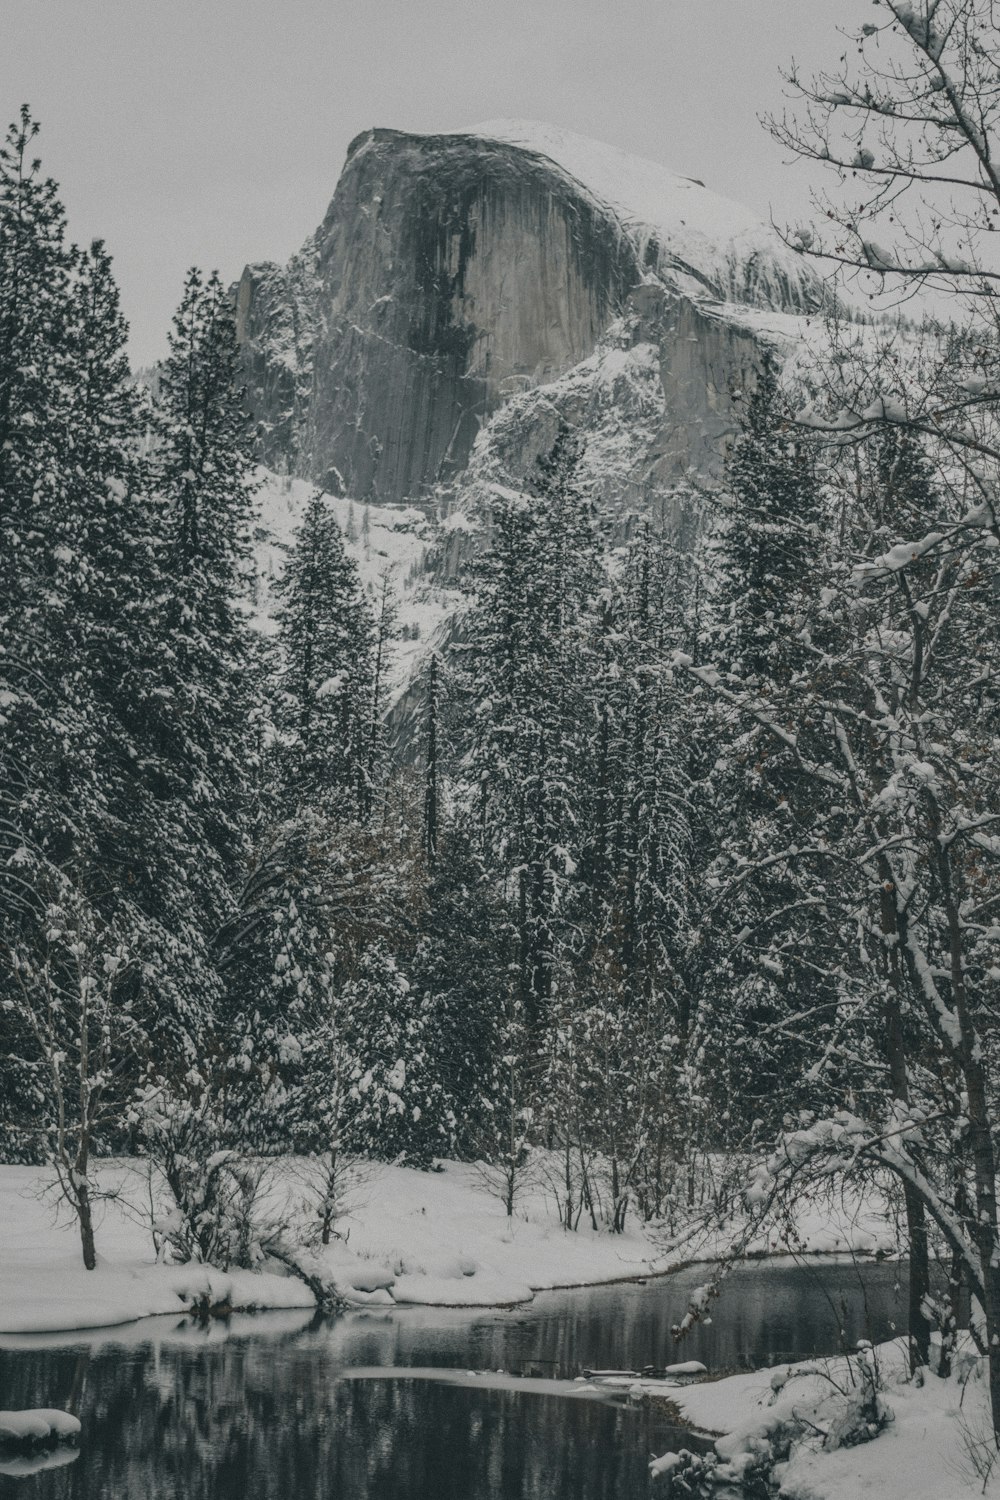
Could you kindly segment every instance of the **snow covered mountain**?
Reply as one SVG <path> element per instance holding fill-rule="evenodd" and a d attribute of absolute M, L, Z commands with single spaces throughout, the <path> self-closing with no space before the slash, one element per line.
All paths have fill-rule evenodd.
<path fill-rule="evenodd" d="M 270 577 L 280 569 L 311 482 L 334 496 L 350 543 L 373 590 L 382 571 L 390 572 L 406 635 L 396 664 L 399 695 L 430 640 L 443 638 L 457 599 L 449 581 L 472 546 L 495 486 L 516 487 L 565 421 L 585 436 L 584 471 L 612 517 L 650 511 L 680 539 L 698 526 L 697 497 L 688 480 L 715 476 L 734 423 L 733 397 L 760 362 L 762 342 L 801 347 L 827 292 L 807 261 L 787 248 L 760 216 L 663 167 L 539 122 L 495 121 L 429 137 L 376 128 L 355 139 L 324 221 L 288 265 L 249 264 L 237 289 L 238 333 L 266 478 L 258 534 L 258 612 L 267 629 Z"/>
<path fill-rule="evenodd" d="M 430 137 L 374 128 L 355 139 L 324 222 L 289 266 L 249 265 L 238 287 L 238 324 L 263 460 L 360 501 L 438 506 L 441 492 L 455 491 L 482 428 L 510 399 L 560 380 L 607 344 L 651 343 L 657 351 L 665 415 L 653 469 L 711 468 L 729 424 L 727 390 L 753 360 L 761 328 L 748 326 L 748 311 L 802 318 L 822 305 L 825 290 L 809 266 L 751 211 L 720 198 L 695 181 L 551 126 L 504 121 Z"/>

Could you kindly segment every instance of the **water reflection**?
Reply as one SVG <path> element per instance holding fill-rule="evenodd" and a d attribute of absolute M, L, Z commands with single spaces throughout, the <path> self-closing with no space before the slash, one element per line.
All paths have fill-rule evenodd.
<path fill-rule="evenodd" d="M 407 1377 L 380 1380 L 372 1368 L 449 1367 L 573 1378 L 583 1367 L 638 1367 L 697 1357 L 714 1370 L 835 1351 L 845 1339 L 886 1337 L 903 1310 L 894 1266 L 855 1269 L 754 1266 L 736 1272 L 709 1325 L 696 1328 L 679 1353 L 669 1334 L 703 1268 L 664 1281 L 546 1295 L 522 1310 L 464 1312 L 422 1309 L 352 1314 L 330 1322 L 292 1313 L 200 1327 L 162 1319 L 61 1344 L 55 1339 L 5 1339 L 0 1350 L 0 1404 L 6 1407 L 69 1405 L 82 1417 L 84 1436 L 79 1460 L 19 1477 L 0 1471 L 0 1493 L 50 1500 L 175 1500 L 546 1500 L 628 1500 L 649 1495 L 646 1460 L 676 1439 L 663 1413 L 539 1395 L 532 1390 L 469 1388 Z"/>

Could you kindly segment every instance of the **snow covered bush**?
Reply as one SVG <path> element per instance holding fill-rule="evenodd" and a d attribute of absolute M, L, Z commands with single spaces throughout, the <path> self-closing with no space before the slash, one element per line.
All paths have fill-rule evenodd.
<path fill-rule="evenodd" d="M 154 1214 L 152 1226 L 158 1257 L 207 1263 L 222 1269 L 257 1266 L 265 1256 L 267 1244 L 280 1236 L 285 1223 L 264 1211 L 263 1200 L 267 1172 L 266 1163 L 242 1153 L 226 1116 L 222 1098 L 192 1073 L 184 1091 L 178 1091 L 162 1080 L 143 1089 L 134 1110 L 134 1119 L 150 1161 L 169 1190 L 172 1201 Z"/>
<path fill-rule="evenodd" d="M 715 1453 L 698 1454 L 685 1449 L 674 1452 L 669 1452 L 652 1461 L 650 1467 L 652 1478 L 666 1480 L 666 1491 L 660 1490 L 666 1500 L 710 1500 L 716 1489 L 714 1478 L 718 1466 Z"/>
<path fill-rule="evenodd" d="M 840 1448 L 857 1446 L 875 1439 L 894 1418 L 886 1400 L 882 1372 L 876 1350 L 863 1346 L 855 1357 L 818 1364 L 805 1364 L 772 1372 L 771 1393 L 763 1409 L 754 1410 L 715 1443 L 714 1453 L 667 1453 L 650 1464 L 652 1477 L 667 1479 L 669 1500 L 707 1500 L 719 1494 L 744 1496 L 748 1500 L 771 1500 L 776 1495 L 798 1495 L 801 1491 L 783 1486 L 785 1470 L 798 1451 L 831 1453 Z"/>
<path fill-rule="evenodd" d="M 135 964 L 121 932 L 107 925 L 66 879 L 59 879 L 45 910 L 45 926 L 31 946 L 24 939 L 7 947 L 0 975 L 15 998 L 2 1001 L 0 1016 L 15 1021 L 7 1035 L 17 1040 L 11 1056 L 21 1067 L 24 1114 L 9 1112 L 34 1137 L 40 1158 L 50 1167 L 61 1198 L 70 1207 L 79 1228 L 84 1266 L 91 1271 L 96 1263 L 91 1164 L 105 1130 L 117 1127 L 120 1102 L 116 1091 L 116 1064 L 135 1045 L 137 1029 L 129 1009 L 120 1002 L 121 989 L 129 980 Z"/>

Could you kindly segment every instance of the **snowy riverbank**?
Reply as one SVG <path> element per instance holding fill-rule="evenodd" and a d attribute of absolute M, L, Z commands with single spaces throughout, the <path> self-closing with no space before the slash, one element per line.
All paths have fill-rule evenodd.
<path fill-rule="evenodd" d="M 523 1302 L 544 1289 L 646 1277 L 692 1259 L 712 1259 L 728 1236 L 698 1234 L 675 1242 L 632 1218 L 621 1236 L 583 1226 L 573 1233 L 560 1228 L 553 1202 L 539 1186 L 526 1193 L 510 1230 L 501 1204 L 473 1165 L 446 1163 L 442 1171 L 428 1172 L 380 1164 L 370 1167 L 355 1190 L 341 1228 L 348 1237 L 322 1253 L 323 1269 L 349 1302 L 493 1307 Z M 94 1175 L 101 1191 L 114 1195 L 98 1205 L 97 1270 L 83 1270 L 75 1225 L 49 1189 L 45 1173 L 36 1167 L 0 1166 L 0 1333 L 48 1332 L 110 1325 L 177 1311 L 197 1301 L 237 1308 L 291 1308 L 313 1306 L 313 1295 L 301 1280 L 271 1270 L 222 1272 L 204 1265 L 157 1265 L 150 1227 L 150 1187 L 144 1163 L 121 1160 L 99 1164 Z M 877 1212 L 859 1213 L 834 1205 L 812 1209 L 796 1228 L 805 1250 L 815 1253 L 893 1251 L 891 1229 Z M 303 1189 L 294 1162 L 276 1163 L 270 1192 L 295 1214 Z M 783 1245 L 775 1241 L 755 1245 L 759 1253 L 780 1253 Z"/>
<path fill-rule="evenodd" d="M 666 1393 L 692 1426 L 717 1436 L 717 1452 L 723 1463 L 717 1478 L 737 1482 L 770 1452 L 781 1456 L 773 1471 L 779 1500 L 855 1500 L 878 1496 L 880 1500 L 963 1500 L 974 1495 L 1000 1495 L 1000 1474 L 988 1472 L 989 1459 L 996 1456 L 991 1439 L 988 1392 L 981 1361 L 971 1354 L 957 1360 L 956 1374 L 945 1380 L 927 1372 L 919 1383 L 910 1380 L 902 1340 L 863 1353 L 861 1358 L 816 1361 L 695 1384 Z M 854 1444 L 844 1437 L 857 1422 L 851 1413 L 865 1385 L 865 1368 L 875 1373 L 877 1413 L 884 1426 L 872 1440 Z M 660 1496 L 668 1500 L 676 1456 L 669 1453 L 651 1466 L 661 1477 Z"/>

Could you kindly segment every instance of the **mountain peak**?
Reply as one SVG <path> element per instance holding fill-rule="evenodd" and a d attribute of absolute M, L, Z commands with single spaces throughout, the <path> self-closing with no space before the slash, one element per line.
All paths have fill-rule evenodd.
<path fill-rule="evenodd" d="M 647 342 L 660 350 L 661 437 L 650 465 L 658 471 L 715 466 L 727 421 L 725 392 L 751 356 L 745 333 L 748 306 L 770 318 L 811 312 L 822 304 L 825 289 L 807 260 L 787 249 L 769 224 L 689 177 L 550 125 L 527 121 L 497 121 L 429 135 L 376 127 L 356 137 L 321 227 L 288 268 L 249 266 L 237 292 L 238 329 L 263 461 L 308 475 L 332 493 L 376 503 L 438 503 L 434 495 L 459 483 L 484 425 L 517 395 L 561 381 L 598 353 Z M 589 405 L 602 406 L 604 385 L 587 386 Z M 688 390 L 704 392 L 689 413 Z"/>
<path fill-rule="evenodd" d="M 698 179 L 680 174 L 664 165 L 543 121 L 496 119 L 446 134 L 464 135 L 507 144 L 545 158 L 614 214 L 635 244 L 641 264 L 654 271 L 678 270 L 692 273 L 724 300 L 808 309 L 823 301 L 822 287 L 812 268 L 783 242 L 770 223 L 747 206 L 714 193 Z"/>

